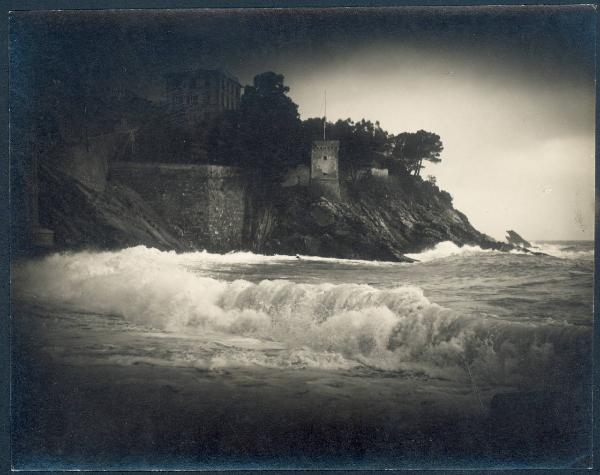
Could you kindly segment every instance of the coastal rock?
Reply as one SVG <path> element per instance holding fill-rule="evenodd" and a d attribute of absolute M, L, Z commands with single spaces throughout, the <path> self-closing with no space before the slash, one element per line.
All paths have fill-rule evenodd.
<path fill-rule="evenodd" d="M 516 246 L 522 247 L 529 248 L 532 246 L 530 242 L 521 237 L 518 233 L 513 230 L 508 230 L 506 235 L 506 239 L 509 244 Z"/>
<path fill-rule="evenodd" d="M 412 262 L 403 254 L 423 251 L 442 241 L 451 241 L 458 245 L 476 245 L 486 249 L 511 250 L 514 246 L 498 242 L 476 230 L 469 222 L 466 216 L 454 208 L 447 196 L 425 181 L 409 188 L 402 188 L 400 183 L 392 179 L 384 180 L 372 178 L 348 186 L 341 199 L 313 195 L 306 187 L 289 188 L 278 198 L 269 236 L 262 236 L 260 245 L 251 239 L 250 245 L 254 251 L 266 253 L 317 255 L 327 257 L 399 261 Z"/>

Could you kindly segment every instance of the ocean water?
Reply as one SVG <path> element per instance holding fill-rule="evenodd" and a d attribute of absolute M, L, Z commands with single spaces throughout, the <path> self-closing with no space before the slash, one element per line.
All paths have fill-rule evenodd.
<path fill-rule="evenodd" d="M 253 398 L 274 400 L 280 411 L 266 412 L 246 424 L 262 424 L 276 412 L 301 411 L 296 406 L 286 409 L 286 402 L 298 397 L 308 413 L 315 414 L 316 406 L 338 413 L 335 420 L 354 419 L 353 427 L 376 426 L 383 431 L 391 421 L 422 433 L 424 425 L 460 417 L 493 418 L 494 397 L 505 393 L 558 393 L 583 385 L 590 372 L 593 313 L 593 242 L 535 242 L 535 250 L 547 254 L 505 253 L 445 243 L 412 257 L 420 261 L 413 264 L 343 260 L 303 256 L 263 256 L 250 253 L 211 254 L 206 252 L 179 254 L 140 247 L 111 252 L 69 252 L 17 263 L 12 269 L 13 319 L 23 332 L 55 369 L 85 375 L 95 371 L 115 375 L 151 368 L 162 375 L 191 370 L 205 378 L 197 385 L 224 384 L 205 400 L 239 397 L 239 407 L 255 403 Z M 398 455 L 394 462 L 400 466 L 427 466 L 423 459 Z M 508 452 L 494 458 L 502 466 L 528 459 Z M 563 452 L 568 462 L 586 452 L 574 442 Z M 376 461 L 381 441 L 366 450 Z M 186 384 L 173 376 L 170 386 L 180 391 Z M 542 448 L 535 452 L 545 464 L 550 457 Z M 443 458 L 445 465 L 454 456 L 446 451 Z"/>

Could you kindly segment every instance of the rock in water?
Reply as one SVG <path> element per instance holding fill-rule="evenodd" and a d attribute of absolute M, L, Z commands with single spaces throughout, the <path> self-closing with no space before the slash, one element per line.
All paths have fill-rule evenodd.
<path fill-rule="evenodd" d="M 524 247 L 528 248 L 532 246 L 530 242 L 521 237 L 518 233 L 513 230 L 508 230 L 507 232 L 506 239 L 508 243 L 513 245 L 515 246 Z"/>

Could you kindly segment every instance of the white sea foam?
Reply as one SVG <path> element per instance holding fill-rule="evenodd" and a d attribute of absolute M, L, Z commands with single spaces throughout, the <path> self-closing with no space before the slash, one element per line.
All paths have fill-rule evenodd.
<path fill-rule="evenodd" d="M 428 262 L 449 257 L 462 255 L 466 256 L 484 253 L 489 254 L 500 254 L 504 252 L 490 249 L 483 249 L 478 246 L 471 246 L 469 245 L 459 246 L 450 241 L 445 241 L 435 245 L 433 248 L 417 253 L 406 254 L 407 257 L 423 262 Z M 577 249 L 577 247 L 562 244 L 540 243 L 533 243 L 532 247 L 527 250 L 539 252 L 555 257 L 566 259 L 588 259 L 594 257 L 594 251 Z M 527 254 L 526 250 L 514 249 L 509 254 Z"/>
<path fill-rule="evenodd" d="M 434 260 L 450 257 L 450 256 L 481 253 L 490 253 L 495 251 L 489 250 L 485 250 L 478 246 L 473 246 L 465 245 L 461 247 L 450 241 L 446 241 L 436 244 L 433 248 L 420 252 L 422 253 L 416 253 L 406 254 L 406 256 L 412 259 L 415 259 L 421 262 L 428 262 Z"/>
<path fill-rule="evenodd" d="M 257 283 L 240 280 L 228 282 L 201 275 L 186 268 L 186 256 L 142 248 L 133 248 L 117 252 L 56 254 L 37 261 L 24 262 L 13 270 L 13 288 L 15 297 L 96 313 L 118 315 L 136 324 L 168 331 L 210 335 L 214 333 L 281 343 L 287 351 L 267 353 L 244 348 L 224 349 L 210 359 L 209 367 L 260 365 L 270 367 L 320 367 L 326 369 L 345 369 L 359 364 L 386 370 L 420 369 L 430 374 L 464 373 L 465 364 L 481 378 L 507 380 L 519 375 L 535 378 L 537 372 L 553 370 L 556 351 L 587 354 L 589 333 L 568 324 L 517 324 L 496 319 L 461 315 L 429 301 L 418 286 L 402 286 L 390 289 L 379 289 L 363 284 L 306 284 L 283 280 L 267 280 Z"/>
<path fill-rule="evenodd" d="M 278 263 L 295 263 L 299 261 L 332 263 L 344 265 L 371 266 L 383 266 L 406 265 L 405 263 L 386 261 L 351 259 L 345 259 L 304 255 L 266 255 L 245 251 L 235 251 L 223 254 L 211 253 L 206 250 L 182 253 L 177 253 L 173 251 L 160 251 L 156 249 L 139 246 L 118 251 L 118 254 L 124 252 L 132 256 L 136 256 L 143 259 L 152 259 L 153 261 L 186 265 L 224 266 L 233 265 L 248 265 Z M 113 252 L 105 252 L 99 254 L 116 254 Z"/>
<path fill-rule="evenodd" d="M 232 252 L 225 254 L 216 254 L 205 251 L 189 253 L 180 255 L 187 261 L 191 259 L 197 262 L 220 265 L 225 264 L 255 264 L 297 262 L 298 260 L 312 262 L 317 262 L 332 263 L 346 265 L 373 266 L 382 266 L 405 265 L 405 263 L 386 261 L 335 258 L 315 256 L 301 255 L 290 256 L 288 255 L 263 255 L 250 252 Z"/>

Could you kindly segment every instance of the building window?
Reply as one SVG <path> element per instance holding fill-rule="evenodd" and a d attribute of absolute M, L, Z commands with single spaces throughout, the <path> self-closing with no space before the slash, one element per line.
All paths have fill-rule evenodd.
<path fill-rule="evenodd" d="M 198 103 L 198 95 L 193 95 L 192 97 L 191 95 L 192 104 L 197 105 Z"/>
<path fill-rule="evenodd" d="M 191 78 L 190 81 L 190 88 L 196 88 L 196 78 Z"/>
<path fill-rule="evenodd" d="M 324 159 L 326 161 L 328 158 L 328 156 L 324 155 L 323 157 L 323 161 Z"/>

